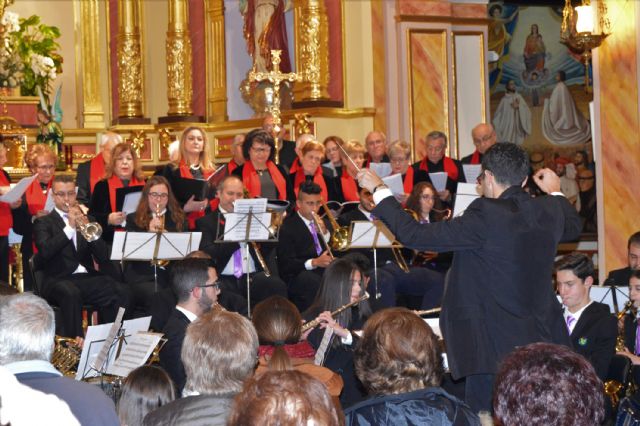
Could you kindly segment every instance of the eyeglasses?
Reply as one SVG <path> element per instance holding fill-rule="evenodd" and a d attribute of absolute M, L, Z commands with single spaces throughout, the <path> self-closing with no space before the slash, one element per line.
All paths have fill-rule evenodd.
<path fill-rule="evenodd" d="M 36 169 L 40 171 L 54 170 L 55 169 L 55 165 L 44 165 L 42 166 L 37 166 Z"/>
<path fill-rule="evenodd" d="M 490 134 L 482 136 L 482 137 L 473 139 L 474 144 L 480 144 L 480 143 L 489 141 L 494 135 L 495 134 L 491 133 Z"/>
<path fill-rule="evenodd" d="M 486 170 L 482 170 L 482 171 L 478 177 L 477 176 L 476 182 L 477 184 L 481 184 L 485 177 L 485 174 Z"/>
<path fill-rule="evenodd" d="M 391 163 L 402 163 L 409 160 L 407 159 L 409 158 L 401 157 L 392 157 L 390 160 Z"/>
<path fill-rule="evenodd" d="M 261 148 L 252 147 L 249 149 L 254 152 L 260 154 L 264 153 L 268 153 L 272 150 L 271 149 L 270 147 L 264 148 L 265 147 Z"/>
<path fill-rule="evenodd" d="M 164 193 L 150 192 L 149 195 L 150 197 L 163 199 L 168 198 L 168 193 Z"/>
<path fill-rule="evenodd" d="M 57 192 L 53 192 L 54 195 L 62 198 L 67 197 L 71 197 L 76 196 L 76 194 L 75 189 L 74 191 L 64 192 L 63 191 Z"/>
<path fill-rule="evenodd" d="M 218 280 L 211 284 L 207 284 L 199 285 L 198 287 L 202 288 L 213 287 L 219 289 L 221 282 Z"/>

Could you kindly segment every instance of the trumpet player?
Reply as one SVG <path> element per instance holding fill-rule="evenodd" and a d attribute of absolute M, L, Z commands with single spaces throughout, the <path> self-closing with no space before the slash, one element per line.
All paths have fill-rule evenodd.
<path fill-rule="evenodd" d="M 77 229 L 78 223 L 86 219 L 77 205 L 74 177 L 66 175 L 54 176 L 51 188 L 55 207 L 51 213 L 34 221 L 34 239 L 38 251 L 34 259 L 35 268 L 42 271 L 44 276 L 39 291 L 40 295 L 50 303 L 60 308 L 62 319 L 62 336 L 75 338 L 84 336 L 82 328 L 82 306 L 89 303 L 98 310 L 100 323 L 114 322 L 119 306 L 128 310 L 131 298 L 130 292 L 126 286 L 94 268 L 94 259 L 101 267 L 109 263 L 109 248 L 101 237 L 89 243 Z"/>
<path fill-rule="evenodd" d="M 229 175 L 222 180 L 218 186 L 217 195 L 220 201 L 216 209 L 196 221 L 196 228 L 203 233 L 199 249 L 210 255 L 218 272 L 222 290 L 219 300 L 220 304 L 228 310 L 246 314 L 247 308 L 246 294 L 247 275 L 249 275 L 251 291 L 251 304 L 253 305 L 273 295 L 287 296 L 286 284 L 279 278 L 271 274 L 267 276 L 265 268 L 269 269 L 266 261 L 274 247 L 274 243 L 260 243 L 260 246 L 250 245 L 250 257 L 246 259 L 246 243 L 227 243 L 215 242 L 223 237 L 225 229 L 225 215 L 234 212 L 234 202 L 244 196 L 243 184 L 240 178 L 234 175 Z"/>

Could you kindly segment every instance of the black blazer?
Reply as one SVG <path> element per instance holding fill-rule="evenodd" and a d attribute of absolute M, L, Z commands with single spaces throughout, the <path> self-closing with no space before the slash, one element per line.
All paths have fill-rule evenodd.
<path fill-rule="evenodd" d="M 176 191 L 176 182 L 180 177 L 180 168 L 173 165 L 174 164 L 169 163 L 163 167 L 159 173 L 154 173 L 157 175 L 161 175 L 167 179 L 176 198 L 183 207 L 189 197 L 183 196 Z M 208 192 L 205 197 L 210 200 L 216 197 L 215 188 L 209 185 Z"/>
<path fill-rule="evenodd" d="M 562 312 L 551 283 L 554 261 L 558 243 L 579 238 L 581 223 L 575 208 L 563 196 L 545 196 L 532 198 L 519 187 L 513 186 L 504 191 L 498 199 L 480 198 L 471 203 L 463 215 L 446 222 L 419 224 L 405 212 L 393 197 L 385 198 L 374 210 L 374 214 L 381 218 L 401 242 L 410 248 L 440 252 L 454 251 L 453 261 L 448 276 L 442 303 L 443 309 L 439 322 L 446 342 L 449 365 L 454 379 L 475 374 L 494 374 L 501 359 L 516 347 L 539 341 L 570 345 L 570 340 Z"/>
<path fill-rule="evenodd" d="M 108 224 L 108 217 L 115 207 L 111 205 L 108 181 L 106 178 L 96 183 L 89 205 L 89 214 L 94 217 L 96 221 L 100 224 L 103 230 L 102 238 L 110 244 L 113 240 L 113 235 L 116 229 L 122 229 L 122 227 Z M 144 186 L 140 186 L 141 191 Z"/>
<path fill-rule="evenodd" d="M 22 196 L 22 204 L 17 208 L 11 210 L 13 222 L 13 228 L 14 232 L 22 236 L 21 249 L 21 253 L 28 258 L 30 257 L 33 252 L 32 243 L 33 245 L 33 227 L 32 216 L 29 211 L 25 193 Z"/>
<path fill-rule="evenodd" d="M 162 331 L 167 341 L 160 352 L 159 356 L 160 364 L 169 375 L 175 384 L 179 396 L 186 382 L 186 375 L 183 364 L 181 360 L 181 351 L 187 328 L 190 323 L 189 319 L 175 307 Z"/>
<path fill-rule="evenodd" d="M 287 170 L 289 170 L 294 161 L 297 156 L 295 149 L 295 141 L 282 140 L 282 146 L 279 152 L 279 165 L 283 166 Z"/>
<path fill-rule="evenodd" d="M 571 334 L 571 340 L 575 351 L 586 358 L 594 367 L 600 379 L 604 381 L 607 377 L 609 366 L 611 359 L 615 353 L 615 348 L 617 333 L 617 322 L 615 317 L 610 312 L 608 305 L 596 302 L 592 302 L 582 313 Z"/>
<path fill-rule="evenodd" d="M 94 256 L 98 263 L 109 262 L 109 249 L 106 243 L 100 238 L 93 242 L 87 242 L 82 235 L 78 232 L 76 237 L 77 249 L 64 232 L 65 223 L 61 216 L 55 210 L 46 216 L 36 219 L 33 227 L 35 243 L 38 250 L 38 260 L 39 268 L 43 269 L 48 280 L 57 279 L 71 275 L 81 263 L 90 273 L 96 273 L 93 262 Z"/>
<path fill-rule="evenodd" d="M 225 227 L 225 219 L 218 208 L 196 221 L 196 229 L 202 233 L 202 237 L 199 249 L 204 251 L 211 256 L 213 265 L 220 275 L 231 258 L 234 252 L 240 248 L 239 243 L 232 242 L 226 243 L 216 243 L 215 241 L 224 235 Z M 267 258 L 274 246 L 274 243 L 260 243 L 260 247 L 263 257 Z M 258 260 L 252 245 L 250 247 L 250 253 L 253 259 L 257 272 L 259 272 L 263 270 Z"/>
<path fill-rule="evenodd" d="M 93 160 L 89 160 L 78 165 L 76 179 L 76 186 L 78 187 L 77 198 L 77 202 L 87 205 L 89 204 L 91 197 L 90 175 L 91 161 Z"/>
<path fill-rule="evenodd" d="M 624 268 L 618 269 L 610 271 L 607 279 L 613 279 L 613 283 L 617 286 L 628 286 L 632 271 L 629 266 Z"/>
<path fill-rule="evenodd" d="M 277 165 L 278 170 L 283 177 L 285 181 L 286 185 L 286 200 L 290 202 L 289 212 L 294 208 L 296 198 L 293 189 L 292 182 L 289 178 L 288 174 L 284 168 L 280 165 Z M 243 177 L 242 176 L 244 165 L 240 165 L 231 174 L 238 176 L 242 181 Z M 281 195 L 276 186 L 276 191 L 279 197 Z"/>
<path fill-rule="evenodd" d="M 291 213 L 284 221 L 280 229 L 279 240 L 277 247 L 278 269 L 281 277 L 285 282 L 289 282 L 301 272 L 306 270 L 304 264 L 309 259 L 318 257 L 313 238 L 310 231 L 298 213 Z M 321 236 L 319 236 L 319 242 L 323 250 L 326 250 L 326 246 Z M 319 272 L 324 270 L 324 268 L 315 268 Z"/>
<path fill-rule="evenodd" d="M 339 201 L 339 195 L 338 191 L 335 186 L 337 181 L 329 175 L 325 173 L 324 168 L 322 178 L 324 182 L 327 189 L 327 193 L 328 199 L 324 202 L 331 201 Z M 290 175 L 290 180 L 293 186 L 294 192 L 295 195 L 295 185 L 297 174 L 303 172 L 299 170 L 295 173 Z M 314 175 L 305 176 L 305 182 L 314 182 Z"/>

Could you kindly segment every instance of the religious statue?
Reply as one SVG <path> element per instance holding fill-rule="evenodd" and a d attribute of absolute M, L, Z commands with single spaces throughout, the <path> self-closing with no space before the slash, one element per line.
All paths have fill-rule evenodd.
<path fill-rule="evenodd" d="M 62 147 L 64 136 L 61 124 L 63 113 L 60 103 L 61 89 L 61 84 L 56 91 L 53 105 L 50 108 L 47 104 L 39 86 L 37 88 L 40 98 L 40 107 L 37 114 L 38 126 L 38 134 L 35 142 L 47 144 L 55 152 L 58 159 L 57 169 L 65 168 L 65 161 Z"/>

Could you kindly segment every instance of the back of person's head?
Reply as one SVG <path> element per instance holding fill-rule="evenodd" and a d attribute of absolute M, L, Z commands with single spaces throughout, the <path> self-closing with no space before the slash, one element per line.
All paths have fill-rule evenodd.
<path fill-rule="evenodd" d="M 283 347 L 286 344 L 295 344 L 300 340 L 302 319 L 300 313 L 294 304 L 282 296 L 271 296 L 255 306 L 252 317 L 252 321 L 258 336 L 260 344 L 274 346 L 274 350 L 273 354 L 269 360 L 268 368 L 271 370 L 286 370 L 292 368 L 290 359 Z"/>
<path fill-rule="evenodd" d="M 398 394 L 433 386 L 440 386 L 443 372 L 441 353 L 437 337 L 421 317 L 405 308 L 389 308 L 377 312 L 371 316 L 365 324 L 362 337 L 357 345 L 355 353 L 355 365 L 357 375 L 369 393 L 375 395 Z"/>
<path fill-rule="evenodd" d="M 250 321 L 239 314 L 233 312 L 213 310 L 199 318 L 188 326 L 182 348 L 181 357 L 186 375 L 185 391 L 213 395 L 234 394 L 240 391 L 245 380 L 253 374 L 257 363 L 258 339 L 256 332 Z"/>
<path fill-rule="evenodd" d="M 30 293 L 23 293 L 15 295 L 0 297 L 0 366 L 19 361 L 38 360 L 49 361 L 53 352 L 55 332 L 54 312 L 45 300 Z"/>
<path fill-rule="evenodd" d="M 344 424 L 343 414 L 336 409 L 325 385 L 305 372 L 292 371 L 271 371 L 248 380 L 242 391 L 235 399 L 234 405 L 227 424 L 231 426 L 251 426 L 255 425 L 266 426 L 287 426 L 310 425 L 337 426 Z"/>
<path fill-rule="evenodd" d="M 494 176 L 497 183 L 503 186 L 508 187 L 516 185 L 520 186 L 528 175 L 530 166 L 528 154 L 520 147 L 514 143 L 506 142 L 501 142 L 495 144 L 487 150 L 482 159 L 482 169 L 490 171 Z"/>
<path fill-rule="evenodd" d="M 504 426 L 517 425 L 559 425 L 564 426 L 599 425 L 604 418 L 604 405 L 603 384 L 598 378 L 594 369 L 587 360 L 567 347 L 548 343 L 536 343 L 517 348 L 504 359 L 497 374 L 494 389 L 493 406 L 496 419 Z"/>
<path fill-rule="evenodd" d="M 559 259 L 555 264 L 555 268 L 556 272 L 561 271 L 568 270 L 581 280 L 584 280 L 588 277 L 594 277 L 595 274 L 594 265 L 590 257 L 584 253 L 578 252 L 573 252 L 566 255 Z"/>
<path fill-rule="evenodd" d="M 171 268 L 172 286 L 174 292 L 178 300 L 178 303 L 182 303 L 188 300 L 193 289 L 198 286 L 205 284 L 208 280 L 208 269 L 210 262 L 208 259 L 199 257 L 192 257 L 172 262 Z"/>
<path fill-rule="evenodd" d="M 142 426 L 144 418 L 148 413 L 174 400 L 175 398 L 175 392 L 173 383 L 168 375 L 163 369 L 152 366 L 141 366 L 130 372 L 123 384 L 121 396 L 118 402 L 118 415 L 122 425 L 131 426 Z"/>

